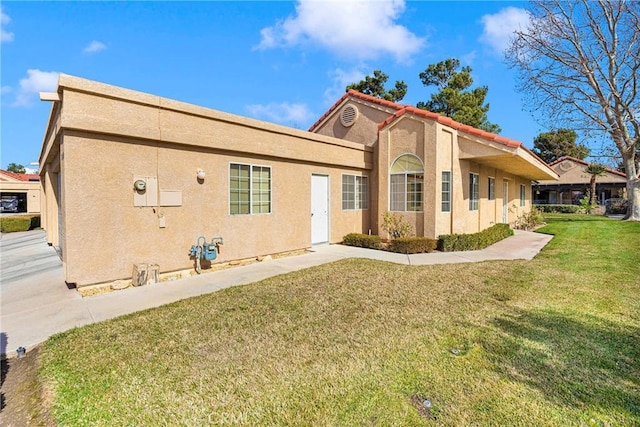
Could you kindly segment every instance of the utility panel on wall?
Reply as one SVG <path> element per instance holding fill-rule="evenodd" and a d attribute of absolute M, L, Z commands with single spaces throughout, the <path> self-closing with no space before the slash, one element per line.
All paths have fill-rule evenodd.
<path fill-rule="evenodd" d="M 164 190 L 160 189 L 160 206 L 182 206 L 182 190 Z"/>
<path fill-rule="evenodd" d="M 133 179 L 132 189 L 134 194 L 133 198 L 134 206 L 137 207 L 158 206 L 158 192 L 157 177 L 153 176 L 134 176 Z"/>

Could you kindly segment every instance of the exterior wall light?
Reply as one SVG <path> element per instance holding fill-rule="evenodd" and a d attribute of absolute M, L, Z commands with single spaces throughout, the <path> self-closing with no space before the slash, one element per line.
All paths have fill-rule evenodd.
<path fill-rule="evenodd" d="M 206 175 L 204 170 L 200 169 L 198 169 L 197 172 L 197 178 L 200 180 L 204 180 L 204 179 Z"/>

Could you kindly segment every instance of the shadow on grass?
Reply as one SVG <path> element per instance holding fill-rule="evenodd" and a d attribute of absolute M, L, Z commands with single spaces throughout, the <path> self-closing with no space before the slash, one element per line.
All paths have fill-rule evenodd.
<path fill-rule="evenodd" d="M 640 329 L 590 316 L 574 316 L 555 311 L 521 311 L 494 319 L 492 323 L 498 329 L 498 333 L 487 334 L 483 344 L 496 368 L 502 375 L 540 390 L 547 399 L 558 405 L 570 405 L 581 409 L 586 406 L 624 412 L 640 420 Z"/>

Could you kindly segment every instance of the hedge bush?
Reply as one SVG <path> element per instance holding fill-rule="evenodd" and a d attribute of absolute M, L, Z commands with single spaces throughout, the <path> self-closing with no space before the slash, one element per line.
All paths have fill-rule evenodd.
<path fill-rule="evenodd" d="M 40 227 L 40 215 L 22 215 L 16 216 L 4 217 L 0 218 L 0 232 L 6 233 L 32 230 Z"/>
<path fill-rule="evenodd" d="M 438 250 L 446 252 L 470 250 L 477 250 L 485 248 L 515 233 L 511 230 L 508 224 L 495 224 L 495 225 L 478 233 L 468 234 L 462 234 L 440 235 L 438 241 Z"/>
<path fill-rule="evenodd" d="M 372 235 L 356 233 L 351 233 L 343 236 L 343 243 L 346 245 L 359 247 L 376 249 L 380 249 L 382 245 L 380 236 L 376 235 Z"/>
<path fill-rule="evenodd" d="M 545 213 L 578 213 L 580 209 L 580 205 L 556 204 L 550 204 L 546 205 L 535 205 L 535 207 Z"/>
<path fill-rule="evenodd" d="M 389 242 L 389 251 L 398 253 L 409 254 L 432 252 L 436 249 L 438 240 L 424 237 L 406 237 L 402 238 L 394 239 Z"/>

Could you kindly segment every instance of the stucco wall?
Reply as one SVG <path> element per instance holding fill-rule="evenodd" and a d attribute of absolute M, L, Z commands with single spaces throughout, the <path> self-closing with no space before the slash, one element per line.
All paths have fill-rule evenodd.
<path fill-rule="evenodd" d="M 437 158 L 435 169 L 435 189 L 434 193 L 435 199 L 434 204 L 435 208 L 434 229 L 434 236 L 452 233 L 452 212 L 442 212 L 442 172 L 447 171 L 451 172 L 455 167 L 452 160 L 454 135 L 451 131 L 445 130 L 440 127 L 437 130 L 438 133 Z M 451 204 L 453 208 L 453 200 Z"/>
<path fill-rule="evenodd" d="M 586 170 L 587 166 L 568 159 L 553 165 L 553 169 L 559 174 L 560 178 L 558 181 L 539 181 L 543 184 L 571 184 L 582 183 L 588 186 L 590 182 L 591 176 Z M 608 172 L 606 172 L 604 176 L 597 177 L 597 183 L 626 183 L 625 177 Z"/>
<path fill-rule="evenodd" d="M 341 182 L 343 173 L 367 174 L 357 169 L 317 166 L 263 156 L 253 156 L 160 143 L 143 142 L 113 137 L 99 137 L 76 132 L 65 136 L 64 180 L 65 230 L 64 256 L 67 266 L 67 281 L 81 285 L 131 276 L 133 263 L 152 262 L 159 264 L 162 272 L 192 267 L 194 262 L 188 258 L 188 250 L 198 236 L 223 236 L 224 242 L 218 262 L 305 248 L 311 246 L 311 202 L 310 183 L 312 173 L 329 175 L 330 193 L 331 242 L 337 242 L 348 232 L 368 232 L 368 211 L 343 211 L 341 205 Z M 231 215 L 229 211 L 229 163 L 251 164 L 271 167 L 272 182 L 272 205 L 270 214 Z M 134 176 L 157 176 L 158 190 L 178 190 L 182 192 L 182 206 L 133 207 Z M 195 176 L 199 167 L 207 173 L 204 182 L 199 182 Z M 163 217 L 166 227 L 159 225 Z"/>
<path fill-rule="evenodd" d="M 337 109 L 333 115 L 329 116 L 325 122 L 315 130 L 314 128 L 314 133 L 329 136 L 333 136 L 342 139 L 372 146 L 376 143 L 378 136 L 378 124 L 382 122 L 392 114 L 393 110 L 377 105 L 369 104 L 359 100 L 355 100 L 349 102 Z M 344 126 L 341 122 L 340 117 L 341 111 L 349 105 L 358 109 L 358 115 L 354 124 L 350 126 Z"/>

